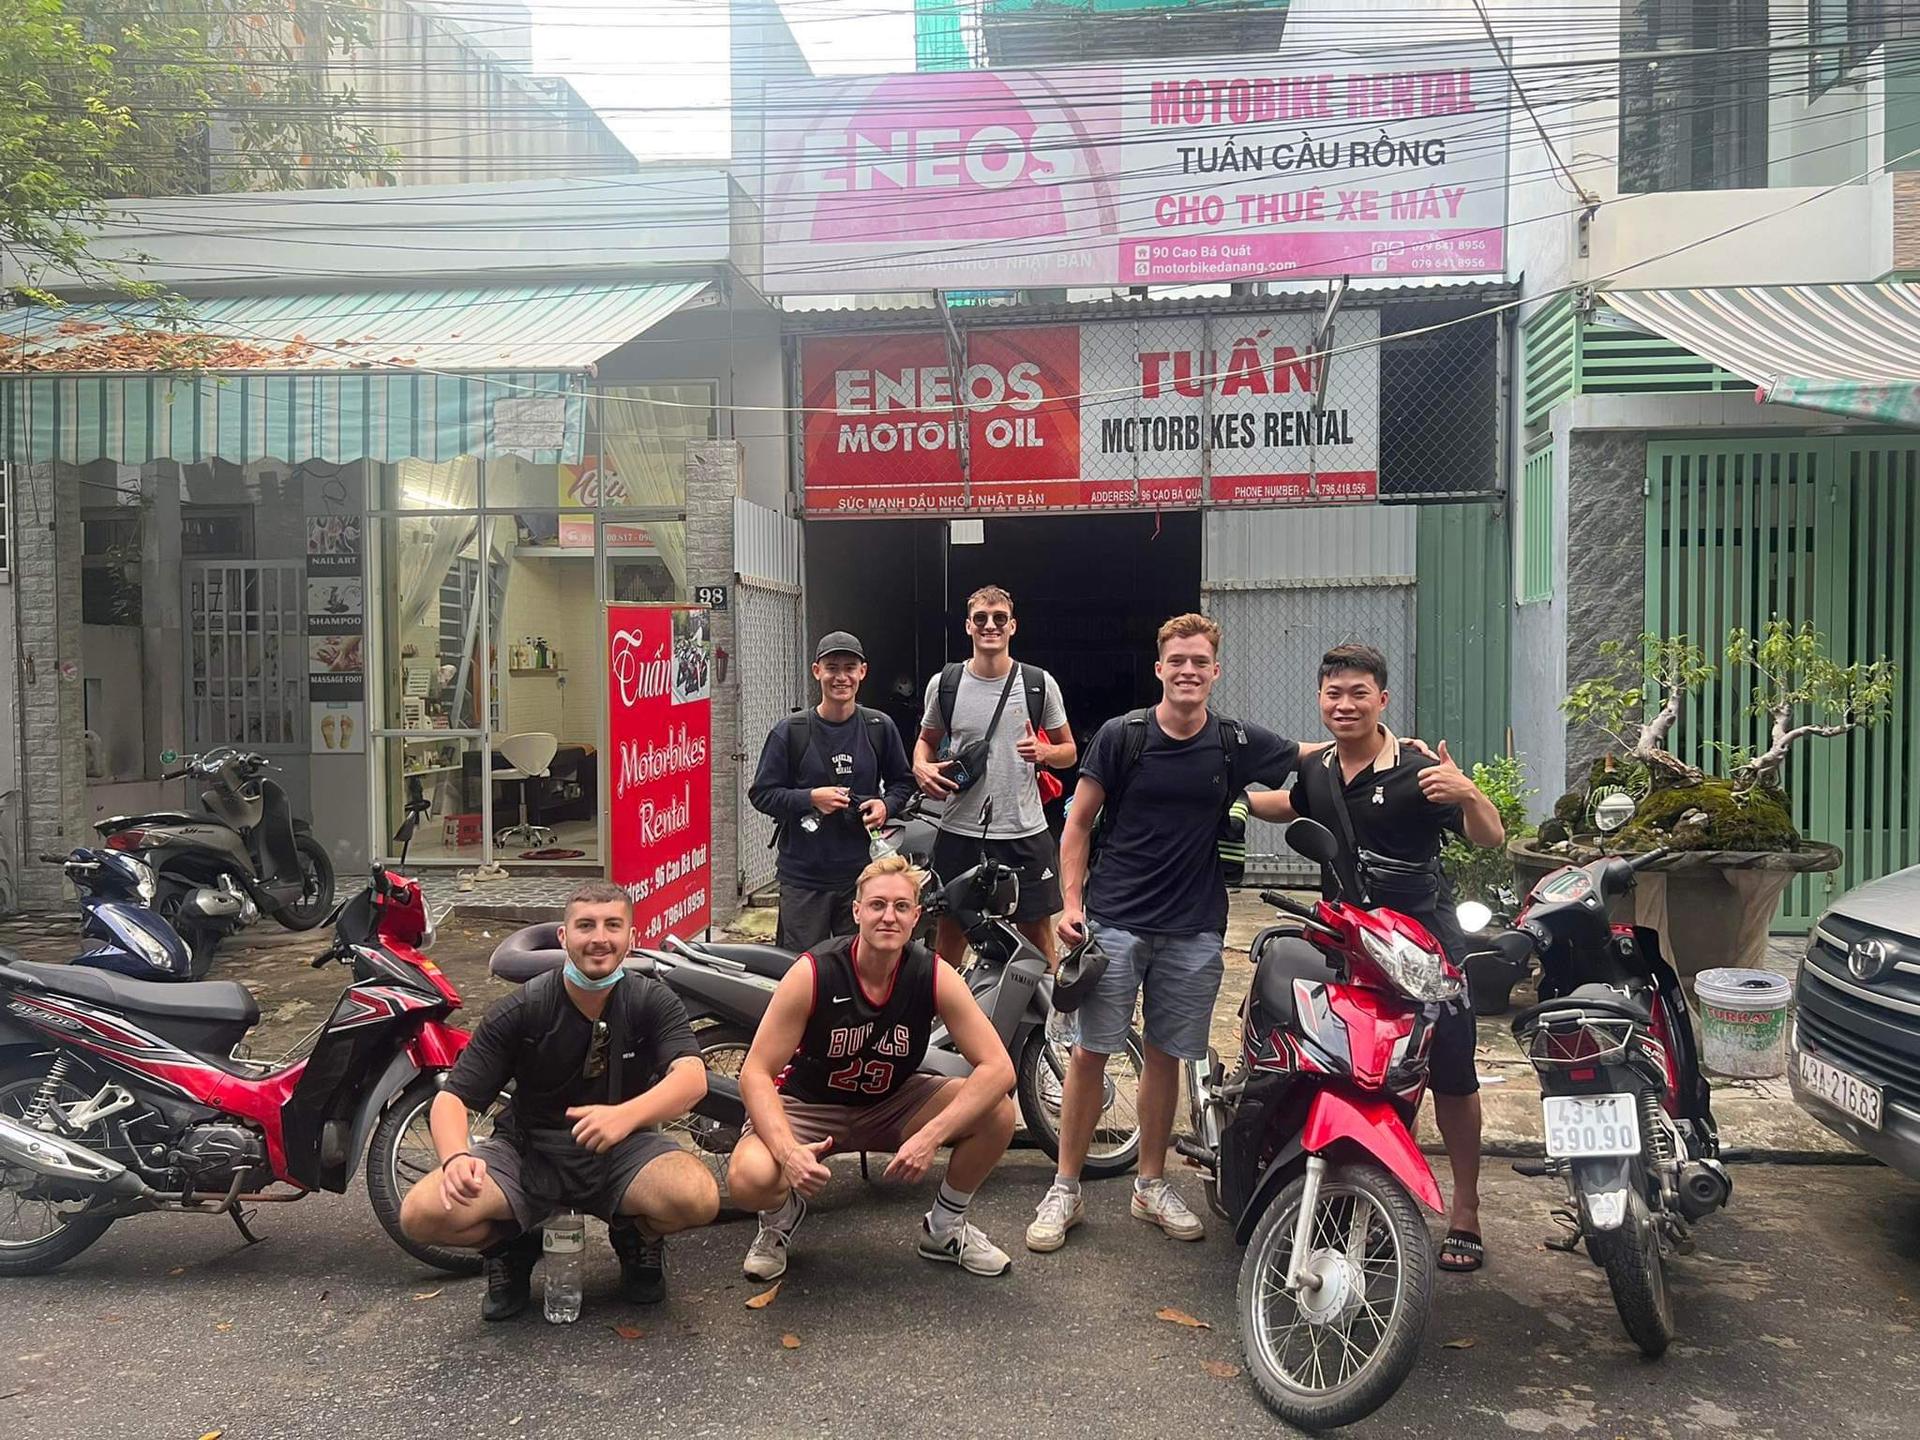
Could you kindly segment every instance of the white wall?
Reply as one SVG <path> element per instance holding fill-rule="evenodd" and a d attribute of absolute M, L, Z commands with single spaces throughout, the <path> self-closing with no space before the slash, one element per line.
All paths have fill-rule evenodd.
<path fill-rule="evenodd" d="M 789 465 L 784 370 L 778 313 L 742 292 L 733 308 L 724 305 L 679 313 L 605 358 L 598 367 L 599 380 L 611 385 L 675 381 L 718 381 L 722 408 L 717 438 L 738 440 L 742 448 L 744 498 L 784 513 Z"/>

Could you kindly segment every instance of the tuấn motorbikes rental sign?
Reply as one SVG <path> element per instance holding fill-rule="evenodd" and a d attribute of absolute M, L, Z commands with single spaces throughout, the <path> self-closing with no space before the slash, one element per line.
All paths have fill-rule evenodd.
<path fill-rule="evenodd" d="M 770 130 L 761 185 L 766 224 L 764 290 L 779 293 L 1196 283 L 1268 278 L 1496 274 L 1504 271 L 1508 165 L 1508 80 L 1491 44 L 1464 42 L 1335 55 L 1286 48 L 1270 57 L 1208 56 L 1048 71 L 985 70 L 834 79 L 778 88 L 781 125 Z"/>
<path fill-rule="evenodd" d="M 1315 313 L 1231 315 L 969 330 L 957 385 L 944 332 L 808 337 L 802 347 L 805 506 L 809 515 L 950 514 L 1199 505 L 1204 487 L 1210 504 L 1255 505 L 1365 501 L 1378 498 L 1379 311 L 1355 309 L 1339 316 L 1318 409 L 1321 361 L 1314 356 Z"/>
<path fill-rule="evenodd" d="M 712 645 L 707 611 L 678 607 L 614 605 L 607 612 L 609 738 L 609 876 L 633 898 L 635 944 L 654 946 L 669 932 L 685 935 L 704 929 L 710 920 L 711 760 L 710 714 Z"/>

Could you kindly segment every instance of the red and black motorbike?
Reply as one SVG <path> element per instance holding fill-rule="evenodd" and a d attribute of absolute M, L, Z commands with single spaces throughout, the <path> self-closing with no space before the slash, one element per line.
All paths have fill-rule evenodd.
<path fill-rule="evenodd" d="M 1179 1142 L 1180 1151 L 1209 1174 L 1208 1200 L 1247 1247 L 1239 1278 L 1237 1310 L 1248 1371 L 1268 1408 L 1299 1429 L 1320 1430 L 1357 1421 L 1391 1399 L 1417 1359 L 1429 1312 L 1434 1250 L 1420 1206 L 1441 1209 L 1439 1188 L 1414 1138 L 1414 1116 L 1427 1082 L 1428 1054 L 1440 1005 L 1458 1002 L 1465 981 L 1427 929 L 1404 915 L 1339 899 L 1308 905 L 1265 891 L 1261 899 L 1301 921 L 1297 928 L 1269 927 L 1254 942 L 1255 976 L 1246 1002 L 1240 1060 L 1229 1076 L 1216 1053 L 1190 1071 L 1190 1106 L 1198 1133 Z M 1331 833 L 1311 820 L 1297 820 L 1285 832 L 1289 847 L 1327 868 L 1338 849 Z"/>
<path fill-rule="evenodd" d="M 260 1015 L 252 993 L 235 981 L 149 983 L 95 968 L 27 963 L 0 949 L 0 1276 L 46 1273 L 87 1249 L 118 1219 L 152 1210 L 227 1215 L 250 1242 L 249 1206 L 300 1199 L 316 1189 L 343 1193 L 366 1154 L 370 1199 L 387 1232 L 418 1259 L 455 1272 L 478 1268 L 472 1255 L 413 1244 L 401 1235 L 397 1211 L 410 1168 L 423 1174 L 432 1157 L 409 1166 L 405 1151 L 420 1143 L 437 1080 L 468 1042 L 468 1033 L 445 1022 L 461 997 L 424 951 L 433 929 L 417 882 L 377 866 L 366 889 L 337 912 L 333 944 L 311 963 L 348 965 L 354 976 L 303 1057 L 274 1065 L 234 1058 L 235 1048 Z"/>

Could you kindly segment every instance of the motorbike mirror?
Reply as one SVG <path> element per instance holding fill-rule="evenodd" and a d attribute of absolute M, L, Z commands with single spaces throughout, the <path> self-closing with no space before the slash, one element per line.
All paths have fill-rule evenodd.
<path fill-rule="evenodd" d="M 1637 812 L 1637 805 L 1632 796 L 1623 790 L 1616 790 L 1605 795 L 1596 802 L 1593 809 L 1594 822 L 1601 832 L 1611 834 L 1625 826 Z"/>
<path fill-rule="evenodd" d="M 1493 918 L 1491 909 L 1483 903 L 1476 901 L 1467 901 L 1457 907 L 1456 918 L 1462 930 L 1470 934 L 1484 930 Z"/>
<path fill-rule="evenodd" d="M 1338 845 L 1333 835 L 1326 827 L 1311 819 L 1297 819 L 1290 824 L 1284 833 L 1285 840 L 1289 847 L 1305 858 L 1323 865 L 1332 864 L 1338 855 Z"/>

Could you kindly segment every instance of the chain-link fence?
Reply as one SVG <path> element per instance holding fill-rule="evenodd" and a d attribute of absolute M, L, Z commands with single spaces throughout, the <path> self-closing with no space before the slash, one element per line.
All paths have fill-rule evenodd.
<path fill-rule="evenodd" d="M 1415 589 L 1410 581 L 1385 580 L 1364 584 L 1270 581 L 1212 583 L 1205 590 L 1206 610 L 1223 628 L 1226 657 L 1212 703 L 1219 713 L 1265 726 L 1283 735 L 1309 740 L 1324 736 L 1313 680 L 1320 658 L 1334 645 L 1355 640 L 1376 646 L 1387 658 L 1389 676 L 1409 678 L 1414 648 Z M 1318 873 L 1282 844 L 1282 827 L 1255 821 L 1249 831 L 1248 883 L 1305 880 Z"/>
<path fill-rule="evenodd" d="M 772 847 L 773 821 L 750 806 L 748 792 L 762 745 L 773 726 L 800 705 L 802 603 L 798 587 L 770 586 L 743 577 L 735 587 L 742 753 L 736 808 L 742 894 L 750 894 L 774 881 L 776 856 Z"/>
<path fill-rule="evenodd" d="M 1473 297 L 1368 304 L 1351 298 L 1328 318 L 1325 295 L 1221 302 L 1202 312 L 1160 302 L 876 316 L 855 330 L 807 334 L 801 339 L 798 398 L 805 410 L 802 459 L 808 511 L 815 515 L 995 514 L 1161 507 L 1302 505 L 1483 495 L 1499 487 L 1500 319 Z"/>

